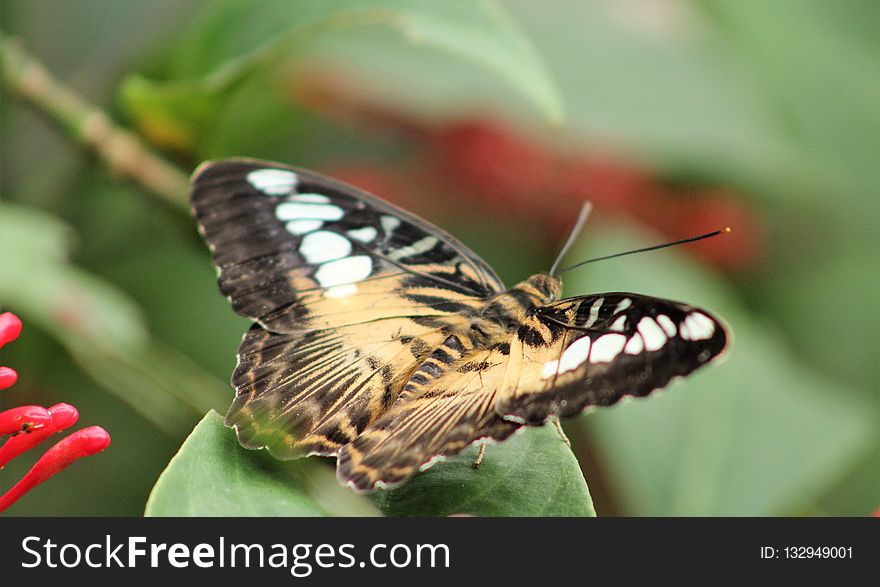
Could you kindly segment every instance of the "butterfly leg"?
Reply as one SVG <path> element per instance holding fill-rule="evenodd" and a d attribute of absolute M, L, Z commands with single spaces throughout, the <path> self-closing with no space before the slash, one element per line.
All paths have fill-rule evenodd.
<path fill-rule="evenodd" d="M 561 438 L 568 448 L 571 448 L 571 443 L 569 439 L 562 428 L 560 420 L 558 416 L 554 416 L 552 419 L 557 431 Z"/>
<path fill-rule="evenodd" d="M 473 469 L 478 469 L 482 462 L 484 457 L 486 446 L 485 444 L 481 444 L 478 456 L 477 456 L 472 465 Z"/>

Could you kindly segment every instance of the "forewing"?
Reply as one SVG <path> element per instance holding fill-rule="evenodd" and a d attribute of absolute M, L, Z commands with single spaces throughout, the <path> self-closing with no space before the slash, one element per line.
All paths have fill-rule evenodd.
<path fill-rule="evenodd" d="M 397 316 L 439 316 L 473 311 L 486 297 L 504 288 L 494 271 L 465 246 L 436 227 L 376 197 L 313 172 L 261 161 L 231 160 L 205 164 L 193 175 L 192 208 L 218 268 L 220 288 L 238 314 L 254 319 L 272 333 L 333 327 Z"/>
<path fill-rule="evenodd" d="M 543 307 L 519 329 L 511 344 L 511 355 L 516 357 L 520 375 L 503 393 L 496 411 L 506 419 L 534 425 L 544 423 L 549 416 L 572 416 L 591 406 L 608 406 L 627 396 L 644 396 L 669 384 L 674 378 L 684 377 L 721 355 L 727 344 L 728 335 L 721 321 L 705 310 L 681 303 L 629 293 L 607 293 L 568 299 Z"/>

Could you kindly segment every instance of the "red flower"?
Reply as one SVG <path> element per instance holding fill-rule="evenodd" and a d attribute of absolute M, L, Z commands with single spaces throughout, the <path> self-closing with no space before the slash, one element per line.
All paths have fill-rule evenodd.
<path fill-rule="evenodd" d="M 62 470 L 80 458 L 103 451 L 110 443 L 109 434 L 102 428 L 98 426 L 92 426 L 73 433 L 60 441 L 47 451 L 19 482 L 8 491 L 0 497 L 0 513 L 17 500 L 28 491 Z"/>
<path fill-rule="evenodd" d="M 12 313 L 7 312 L 0 315 L 0 349 L 6 344 L 16 339 L 20 334 L 22 325 L 20 319 Z M 13 369 L 6 367 L 0 367 L 0 391 L 9 387 L 17 380 L 17 373 Z"/>
<path fill-rule="evenodd" d="M 560 165 L 557 157 L 544 146 L 501 126 L 484 121 L 465 121 L 449 126 L 439 131 L 433 141 L 434 153 L 439 165 L 441 174 L 487 198 L 499 198 L 502 203 L 509 204 L 510 200 L 522 200 L 555 190 Z"/>
<path fill-rule="evenodd" d="M 0 448 L 0 467 L 4 466 L 18 455 L 36 446 L 54 433 L 59 432 L 75 424 L 79 416 L 77 410 L 71 405 L 61 403 L 47 409 L 36 406 L 26 406 L 22 408 L 16 408 L 0 413 L 0 434 L 8 434 L 12 435 Z M 26 416 L 27 425 L 15 424 L 4 426 L 8 414 L 11 414 L 17 410 L 32 410 Z"/>
<path fill-rule="evenodd" d="M 9 437 L 0 447 L 0 469 L 19 454 L 36 446 L 54 433 L 67 429 L 78 420 L 79 414 L 73 406 L 63 403 L 47 408 L 36 406 L 23 406 L 0 412 L 0 435 Z M 47 451 L 18 483 L 0 497 L 0 512 L 5 510 L 27 492 L 82 457 L 102 451 L 110 444 L 109 434 L 101 427 L 93 426 L 78 431 L 61 440 Z M 21 321 L 14 315 L 8 312 L 0 315 L 0 347 L 16 339 L 21 331 Z M 0 389 L 5 389 L 16 381 L 17 373 L 9 368 L 0 366 Z"/>

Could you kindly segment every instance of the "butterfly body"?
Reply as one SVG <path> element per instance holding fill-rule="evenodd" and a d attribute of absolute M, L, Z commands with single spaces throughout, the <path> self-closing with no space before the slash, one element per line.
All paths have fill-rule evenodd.
<path fill-rule="evenodd" d="M 193 177 L 192 207 L 219 271 L 220 288 L 237 312 L 255 321 L 239 348 L 239 361 L 231 379 L 237 393 L 226 419 L 246 448 L 266 448 L 280 459 L 314 454 L 338 457 L 339 480 L 359 490 L 393 486 L 439 459 L 484 439 L 503 440 L 524 425 L 541 425 L 552 417 L 577 415 L 590 406 L 611 405 L 625 396 L 643 396 L 717 358 L 726 346 L 727 335 L 721 323 L 706 311 L 681 303 L 629 293 L 605 293 L 560 300 L 562 285 L 558 276 L 539 273 L 508 289 L 479 257 L 442 230 L 371 195 L 311 172 L 263 161 L 231 160 L 203 165 Z"/>

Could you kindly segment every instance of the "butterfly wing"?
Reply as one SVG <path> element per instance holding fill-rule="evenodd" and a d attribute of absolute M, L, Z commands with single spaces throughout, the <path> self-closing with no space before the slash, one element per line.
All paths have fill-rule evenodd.
<path fill-rule="evenodd" d="M 629 293 L 606 293 L 568 299 L 540 308 L 533 319 L 520 328 L 511 344 L 511 354 L 517 357 L 520 379 L 504 390 L 504 398 L 495 409 L 503 418 L 538 426 L 551 416 L 571 417 L 592 406 L 609 406 L 628 396 L 641 397 L 666 386 L 674 379 L 683 377 L 720 356 L 727 346 L 728 334 L 721 321 L 707 311 L 682 303 Z"/>
<path fill-rule="evenodd" d="M 424 470 L 439 458 L 456 454 L 480 438 L 505 439 L 522 425 L 504 420 L 495 412 L 502 391 L 516 375 L 509 360 L 508 350 L 503 343 L 487 348 L 473 348 L 467 337 L 452 335 L 430 356 L 413 376 L 398 400 L 375 422 L 369 426 L 352 442 L 338 451 L 337 476 L 341 482 L 359 490 L 391 487 L 401 483 L 419 470 Z"/>
<path fill-rule="evenodd" d="M 407 316 L 440 316 L 462 312 L 478 306 L 481 300 L 503 289 L 503 284 L 488 265 L 452 236 L 409 213 L 360 190 L 312 172 L 260 161 L 232 160 L 204 164 L 194 173 L 191 200 L 194 213 L 218 269 L 218 283 L 237 313 L 254 320 L 274 333 L 335 327 L 398 316 L 405 306 Z"/>
<path fill-rule="evenodd" d="M 308 454 L 333 454 L 393 402 L 408 377 L 434 345 L 438 345 L 484 303 L 484 299 L 504 289 L 499 277 L 476 255 L 442 230 L 365 192 L 311 172 L 263 161 L 231 160 L 205 164 L 194 174 L 191 203 L 202 233 L 213 255 L 221 291 L 227 296 L 236 312 L 258 322 L 244 337 L 232 381 L 237 393 L 226 419 L 246 447 L 266 447 L 278 457 L 287 458 Z"/>
<path fill-rule="evenodd" d="M 467 340 L 451 336 L 440 355 L 445 361 L 429 356 L 407 385 L 406 390 L 382 416 L 339 453 L 338 473 L 340 480 L 360 490 L 397 484 L 440 457 L 455 454 L 479 439 L 503 440 L 523 425 L 542 425 L 551 416 L 574 416 L 589 407 L 611 405 L 626 396 L 643 396 L 668 384 L 674 377 L 682 377 L 717 357 L 726 346 L 727 334 L 721 323 L 706 311 L 671 301 L 624 293 L 610 293 L 569 299 L 537 309 L 507 341 L 495 343 L 488 348 L 468 348 Z"/>

